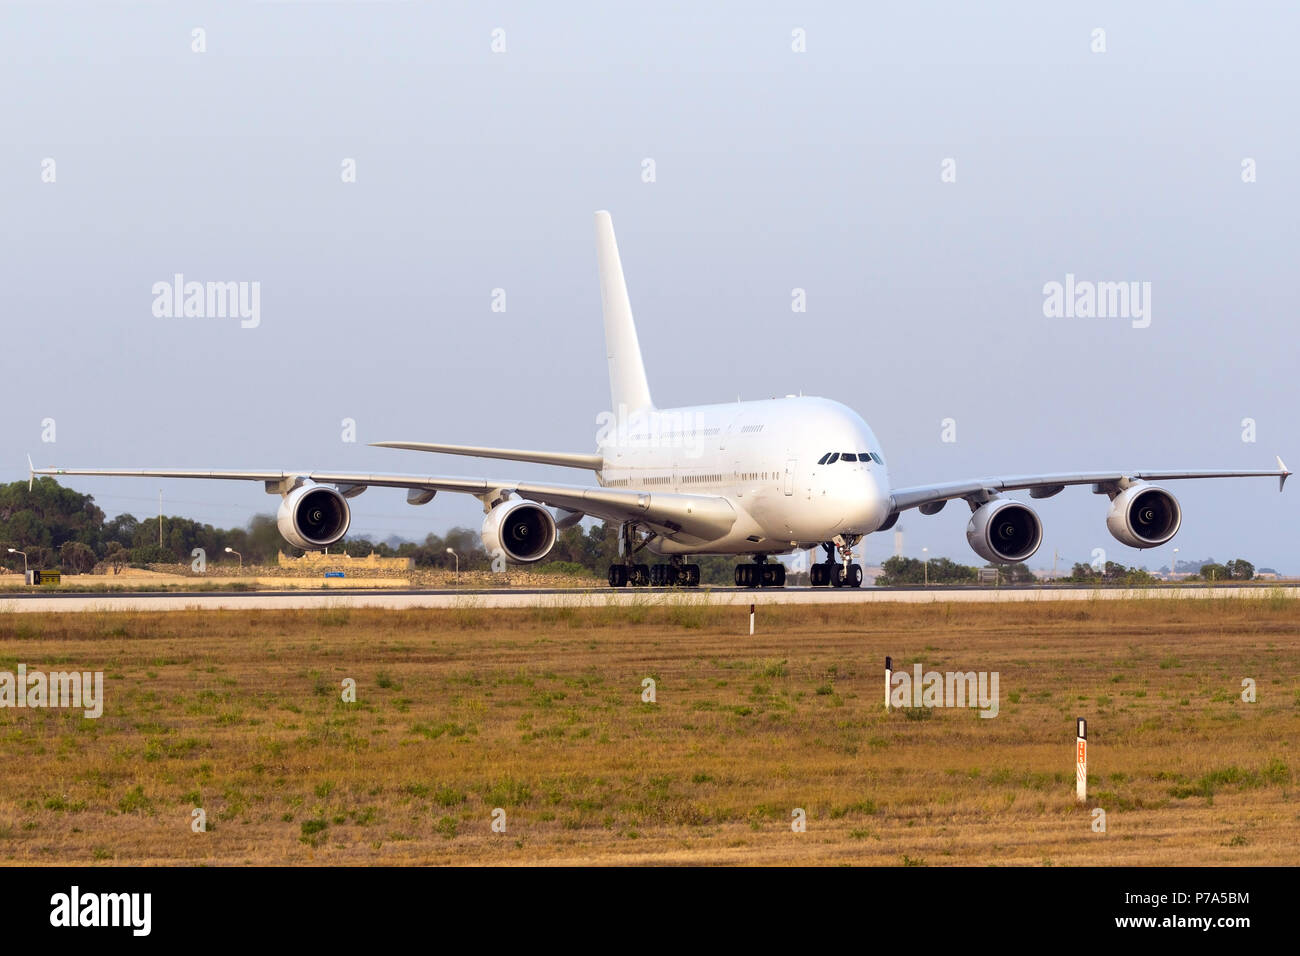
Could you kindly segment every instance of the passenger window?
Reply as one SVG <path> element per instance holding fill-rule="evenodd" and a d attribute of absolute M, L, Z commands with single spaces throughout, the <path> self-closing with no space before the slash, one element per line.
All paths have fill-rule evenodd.
<path fill-rule="evenodd" d="M 839 458 L 839 453 L 831 453 L 831 454 L 827 462 L 828 464 L 832 464 L 836 462 Z"/>
<path fill-rule="evenodd" d="M 857 455 L 854 453 L 843 453 L 842 459 L 847 462 L 857 462 Z"/>

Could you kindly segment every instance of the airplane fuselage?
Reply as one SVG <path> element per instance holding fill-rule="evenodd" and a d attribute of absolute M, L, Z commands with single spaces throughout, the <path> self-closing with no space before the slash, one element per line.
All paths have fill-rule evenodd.
<path fill-rule="evenodd" d="M 837 535 L 860 536 L 876 530 L 889 516 L 889 479 L 879 443 L 865 421 L 848 407 L 828 399 L 802 396 L 609 415 L 598 436 L 598 450 L 607 463 L 598 476 L 601 486 L 641 488 L 650 493 L 710 494 L 726 498 L 736 510 L 738 520 L 726 536 L 701 544 L 657 538 L 648 545 L 653 552 L 667 555 L 697 553 L 783 553 L 829 541 Z"/>

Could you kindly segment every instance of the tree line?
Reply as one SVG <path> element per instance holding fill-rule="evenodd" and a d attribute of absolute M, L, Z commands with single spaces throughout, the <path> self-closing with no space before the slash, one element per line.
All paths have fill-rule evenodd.
<path fill-rule="evenodd" d="M 155 564 L 191 564 L 194 549 L 202 549 L 209 563 L 237 563 L 239 558 L 224 551 L 228 546 L 249 565 L 274 565 L 280 552 L 296 555 L 302 553 L 283 540 L 273 515 L 255 515 L 245 527 L 222 528 L 174 515 L 163 517 L 160 531 L 158 518 L 138 518 L 127 513 L 108 519 L 91 496 L 66 488 L 50 477 L 37 478 L 30 490 L 24 480 L 0 486 L 0 558 L 10 570 L 22 571 L 23 555 L 7 553 L 9 547 L 26 553 L 29 568 L 84 574 L 102 565 L 111 570 Z M 362 536 L 348 537 L 329 550 L 361 558 L 373 552 L 384 557 L 411 558 L 417 567 L 454 568 L 458 559 L 462 570 L 487 570 L 492 566 L 477 529 L 455 527 L 443 535 L 431 533 L 421 542 L 376 542 Z M 561 531 L 547 566 L 560 571 L 603 571 L 617 556 L 617 528 L 599 524 L 586 529 L 578 525 Z"/>
<path fill-rule="evenodd" d="M 920 559 L 894 556 L 881 563 L 881 573 L 876 579 L 876 586 L 894 586 L 930 583 L 942 585 L 963 584 L 975 584 L 979 581 L 980 568 L 961 564 L 944 557 L 931 558 L 927 562 Z M 998 582 L 1004 584 L 1030 583 L 1036 579 L 1026 564 L 1022 562 L 1008 565 L 986 565 L 984 570 L 996 570 L 999 575 Z"/>
<path fill-rule="evenodd" d="M 1155 580 L 1154 576 L 1145 569 L 1124 566 L 1116 562 L 1107 561 L 1100 567 L 1082 563 L 1075 563 L 1069 576 L 1062 579 L 1076 583 L 1145 584 Z M 1252 563 L 1243 559 L 1235 559 L 1223 564 L 1210 561 L 1200 564 L 1199 569 L 1185 574 L 1183 580 L 1226 581 L 1236 580 L 1241 581 L 1254 579 L 1256 569 Z"/>
<path fill-rule="evenodd" d="M 158 518 L 139 519 L 128 513 L 108 519 L 91 496 L 63 487 L 52 478 L 42 477 L 29 490 L 24 480 L 0 486 L 0 557 L 9 569 L 22 571 L 23 556 L 8 553 L 8 548 L 26 552 L 28 567 L 84 574 L 102 564 L 119 571 L 123 566 L 144 566 L 161 563 L 191 563 L 194 549 L 202 549 L 210 563 L 239 561 L 224 551 L 228 546 L 248 564 L 275 564 L 279 552 L 300 554 L 279 535 L 274 515 L 255 515 L 245 527 L 221 528 L 180 516 L 163 516 L 160 530 Z M 347 539 L 330 549 L 361 557 L 374 551 L 383 556 L 412 557 L 419 566 L 452 566 L 455 560 L 445 550 L 452 546 L 460 555 L 462 569 L 489 566 L 477 532 L 457 527 L 443 536 L 431 534 L 421 543 L 405 542 L 398 548 L 361 538 Z"/>

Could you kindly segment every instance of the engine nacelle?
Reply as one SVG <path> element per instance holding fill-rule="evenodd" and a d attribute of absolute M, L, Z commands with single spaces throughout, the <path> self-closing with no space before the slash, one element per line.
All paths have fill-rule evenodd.
<path fill-rule="evenodd" d="M 1042 541 L 1042 524 L 1036 513 L 1026 505 L 1009 499 L 995 499 L 987 502 L 974 511 L 967 527 L 967 541 L 977 554 L 990 562 L 1010 564 L 1025 561 L 1037 551 Z"/>
<path fill-rule="evenodd" d="M 552 551 L 557 539 L 557 528 L 555 519 L 549 510 L 533 502 L 517 499 L 498 504 L 489 511 L 485 518 L 482 529 L 482 540 L 489 557 L 503 555 L 510 563 L 521 564 L 534 563 L 546 557 Z"/>
<path fill-rule="evenodd" d="M 1106 520 L 1108 530 L 1120 542 L 1130 547 L 1145 549 L 1160 546 L 1173 538 L 1181 526 L 1181 508 L 1175 497 L 1165 489 L 1142 482 L 1135 482 L 1113 498 L 1111 508 Z"/>
<path fill-rule="evenodd" d="M 305 550 L 319 550 L 335 543 L 344 537 L 350 527 L 350 509 L 343 494 L 333 488 L 307 482 L 284 496 L 277 515 L 277 525 L 280 533 L 289 544 Z"/>

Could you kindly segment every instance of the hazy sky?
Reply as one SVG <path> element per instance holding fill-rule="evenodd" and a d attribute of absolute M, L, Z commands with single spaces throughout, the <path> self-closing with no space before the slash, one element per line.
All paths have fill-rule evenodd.
<path fill-rule="evenodd" d="M 1107 468 L 1272 468 L 1275 454 L 1300 464 L 1294 275 L 1297 259 L 1297 15 L 1292 4 L 580 4 L 229 2 L 218 3 L 0 3 L 0 297 L 4 318 L 3 480 L 25 477 L 25 452 L 44 465 L 322 468 L 586 480 L 586 473 L 369 448 L 364 442 L 394 438 L 592 451 L 598 413 L 608 405 L 591 212 L 613 212 L 653 394 L 660 407 L 804 391 L 854 406 L 876 430 L 899 486 L 993 474 Z M 1173 484 L 1184 508 L 1180 558 L 1235 556 L 1300 571 L 1300 490 L 1260 479 Z M 1032 565 L 1088 560 L 1097 546 L 1122 563 L 1167 564 L 1172 545 L 1146 555 L 1122 547 L 1104 531 L 1105 500 L 1077 488 L 1040 504 L 1047 536 Z M 482 520 L 478 501 L 448 494 L 416 509 L 397 491 L 373 489 L 354 501 L 354 532 L 412 537 Z M 260 282 L 260 320 L 155 317 L 152 287 L 179 272 L 192 281 Z M 1045 317 L 1043 286 L 1077 280 L 1150 282 L 1150 320 Z M 167 511 L 232 526 L 278 504 L 253 484 L 163 482 Z M 904 515 L 907 550 L 971 561 L 961 503 L 932 518 Z M 159 482 L 73 479 L 109 512 L 154 513 Z M 868 561 L 893 552 L 889 534 L 868 540 Z M 791 312 L 793 288 L 806 289 L 807 313 Z M 356 420 L 357 442 L 343 442 L 342 419 Z M 957 441 L 941 441 L 943 419 L 955 419 Z M 506 312 L 492 312 L 493 289 L 506 290 Z"/>

